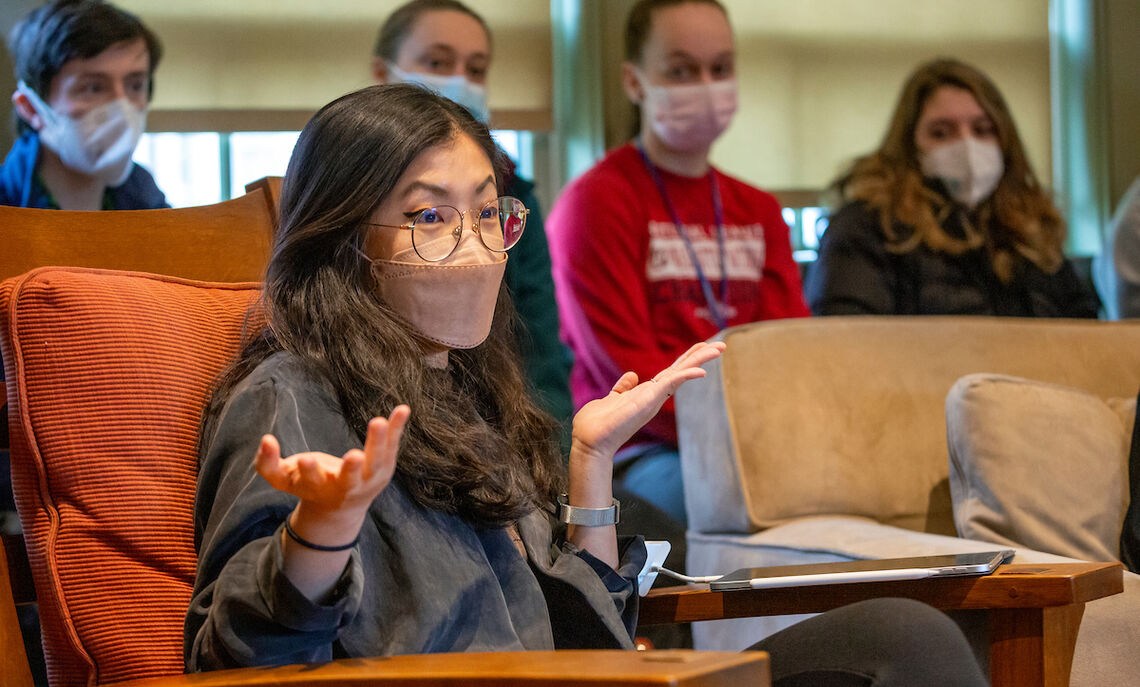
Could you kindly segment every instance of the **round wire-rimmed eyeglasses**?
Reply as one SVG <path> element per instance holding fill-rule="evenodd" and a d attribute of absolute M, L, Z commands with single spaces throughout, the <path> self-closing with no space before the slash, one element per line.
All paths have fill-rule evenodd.
<path fill-rule="evenodd" d="M 469 211 L 461 211 L 450 205 L 440 205 L 420 210 L 406 224 L 394 225 L 375 223 L 364 223 L 369 226 L 406 230 L 410 231 L 414 250 L 421 259 L 430 262 L 442 261 L 454 252 L 462 235 L 463 221 Z M 519 199 L 509 196 L 502 196 L 483 205 L 478 211 L 471 223 L 471 228 L 486 248 L 494 252 L 505 252 L 517 244 L 523 233 L 529 211 Z"/>

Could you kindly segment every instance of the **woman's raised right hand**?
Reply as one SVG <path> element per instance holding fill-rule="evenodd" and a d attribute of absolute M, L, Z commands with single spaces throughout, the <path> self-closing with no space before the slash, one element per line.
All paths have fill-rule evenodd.
<path fill-rule="evenodd" d="M 389 483 L 394 473 L 400 439 L 410 414 L 409 406 L 401 405 L 396 407 L 388 418 L 376 417 L 369 422 L 364 448 L 349 450 L 341 459 L 323 452 L 304 452 L 281 458 L 278 440 L 272 435 L 263 436 L 255 460 L 257 472 L 274 488 L 297 496 L 301 501 L 301 508 L 311 515 L 342 516 L 363 515 L 371 503 Z"/>

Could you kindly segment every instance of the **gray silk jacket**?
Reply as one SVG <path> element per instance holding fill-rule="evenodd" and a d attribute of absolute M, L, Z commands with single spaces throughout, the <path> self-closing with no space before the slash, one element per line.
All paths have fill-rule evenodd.
<path fill-rule="evenodd" d="M 335 658 L 460 651 L 507 651 L 585 648 L 631 648 L 637 613 L 636 576 L 646 560 L 641 537 L 619 540 L 620 565 L 617 571 L 567 542 L 545 513 L 533 512 L 516 523 L 528 555 L 523 559 L 505 529 L 484 529 L 455 516 L 426 509 L 413 502 L 395 479 L 373 503 L 354 552 L 330 599 L 323 605 L 310 602 L 282 574 L 281 528 L 297 499 L 270 487 L 256 472 L 252 461 L 263 433 L 277 436 L 283 455 L 316 450 L 339 456 L 363 443 L 348 425 L 327 386 L 312 379 L 295 359 L 280 353 L 269 358 L 236 387 L 211 437 L 204 438 L 195 512 L 195 532 L 199 561 L 194 592 L 185 622 L 184 653 L 188 672 L 250 666 L 325 661 Z"/>

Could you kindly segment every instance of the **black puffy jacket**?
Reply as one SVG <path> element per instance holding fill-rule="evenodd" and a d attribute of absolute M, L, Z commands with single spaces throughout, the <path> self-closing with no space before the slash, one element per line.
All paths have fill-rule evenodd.
<path fill-rule="evenodd" d="M 833 216 L 821 241 L 819 258 L 808 274 L 805 285 L 806 297 L 815 315 L 887 314 L 904 315 L 978 315 L 1044 317 L 1096 317 L 1100 305 L 1094 293 L 1080 279 L 1067 259 L 1056 273 L 1047 274 L 1029 260 L 1018 255 L 1010 283 L 1003 283 L 994 272 L 988 250 L 982 247 L 957 255 L 935 251 L 923 244 L 904 254 L 891 252 L 880 223 L 878 211 L 859 201 L 847 204 Z M 961 213 L 950 217 L 944 229 L 950 236 L 964 237 Z M 895 231 L 904 238 L 911 229 L 899 223 Z"/>

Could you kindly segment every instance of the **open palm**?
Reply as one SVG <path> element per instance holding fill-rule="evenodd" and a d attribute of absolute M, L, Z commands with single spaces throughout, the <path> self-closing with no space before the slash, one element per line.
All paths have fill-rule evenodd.
<path fill-rule="evenodd" d="M 389 418 L 376 417 L 369 422 L 364 449 L 352 449 L 340 457 L 320 452 L 304 452 L 281 458 L 278 440 L 271 435 L 263 435 L 255 461 L 257 472 L 278 490 L 295 495 L 308 507 L 316 511 L 331 512 L 346 510 L 365 510 L 390 482 L 394 473 L 399 442 L 410 413 L 408 406 L 402 405 L 395 408 Z"/>
<path fill-rule="evenodd" d="M 707 373 L 700 366 L 718 357 L 725 347 L 723 342 L 696 344 L 683 354 L 671 365 L 649 380 L 639 383 L 638 376 L 632 372 L 626 372 L 606 396 L 587 403 L 576 414 L 573 421 L 573 439 L 579 448 L 593 455 L 610 457 L 646 423 L 656 415 L 669 397 L 686 381 L 702 377 Z"/>

